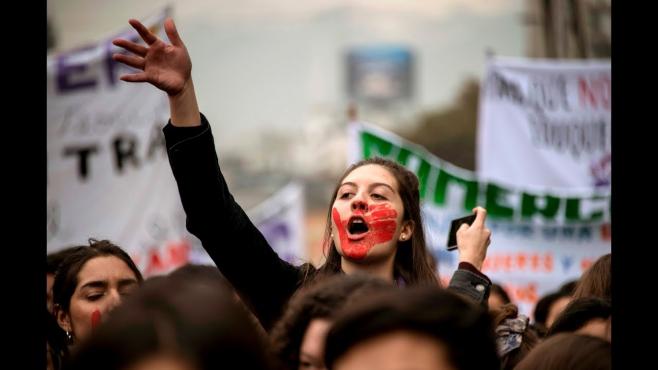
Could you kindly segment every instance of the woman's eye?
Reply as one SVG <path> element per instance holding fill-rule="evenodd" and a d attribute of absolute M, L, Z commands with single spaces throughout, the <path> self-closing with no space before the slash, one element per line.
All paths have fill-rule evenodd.
<path fill-rule="evenodd" d="M 386 200 L 387 198 L 379 194 L 372 194 L 372 198 L 374 199 L 381 200 Z"/>
<path fill-rule="evenodd" d="M 340 195 L 340 199 L 349 199 L 351 197 L 352 193 L 344 193 Z"/>
<path fill-rule="evenodd" d="M 92 294 L 87 296 L 87 300 L 91 301 L 95 301 L 99 299 L 104 295 L 100 293 L 96 294 Z"/>

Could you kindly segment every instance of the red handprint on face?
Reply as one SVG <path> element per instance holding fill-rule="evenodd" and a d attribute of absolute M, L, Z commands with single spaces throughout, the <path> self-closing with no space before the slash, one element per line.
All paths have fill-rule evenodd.
<path fill-rule="evenodd" d="M 337 209 L 333 208 L 332 213 L 332 217 L 338 231 L 340 242 L 340 247 L 345 257 L 357 260 L 365 258 L 370 250 L 376 245 L 382 243 L 390 241 L 393 237 L 397 228 L 397 211 L 391 208 L 390 205 L 374 205 L 367 207 L 367 212 L 359 209 L 354 211 L 349 219 L 342 220 Z M 367 228 L 366 232 L 350 233 L 350 222 L 354 223 L 356 219 L 358 223 L 364 223 Z"/>

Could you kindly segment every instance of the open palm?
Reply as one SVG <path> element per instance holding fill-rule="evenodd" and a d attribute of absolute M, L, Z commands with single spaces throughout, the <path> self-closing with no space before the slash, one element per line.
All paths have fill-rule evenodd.
<path fill-rule="evenodd" d="M 131 18 L 129 22 L 145 42 L 147 46 L 140 45 L 124 39 L 114 39 L 112 43 L 129 51 L 134 55 L 114 54 L 112 59 L 142 71 L 121 76 L 121 80 L 129 82 L 148 82 L 172 96 L 181 92 L 190 79 L 192 64 L 186 48 L 179 36 L 172 18 L 168 18 L 164 23 L 165 31 L 172 44 L 168 44 L 160 39 L 141 23 Z"/>

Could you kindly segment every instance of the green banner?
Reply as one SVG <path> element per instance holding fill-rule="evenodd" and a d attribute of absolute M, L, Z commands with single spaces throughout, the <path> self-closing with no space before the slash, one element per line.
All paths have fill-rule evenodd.
<path fill-rule="evenodd" d="M 437 208 L 446 207 L 446 203 L 449 199 L 454 200 L 458 196 L 458 202 L 465 212 L 469 212 L 477 205 L 485 207 L 491 220 L 528 221 L 537 220 L 544 224 L 579 223 L 597 223 L 610 222 L 610 193 L 601 193 L 594 191 L 533 191 L 523 190 L 498 183 L 479 181 L 473 172 L 462 169 L 445 162 L 428 152 L 423 148 L 388 133 L 359 124 L 358 139 L 361 148 L 362 158 L 382 157 L 396 161 L 414 172 L 419 180 L 420 195 L 423 202 L 429 202 Z"/>

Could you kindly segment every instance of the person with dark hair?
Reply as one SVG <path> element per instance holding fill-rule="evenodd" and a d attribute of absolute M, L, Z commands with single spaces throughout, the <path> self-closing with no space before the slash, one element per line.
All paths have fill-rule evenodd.
<path fill-rule="evenodd" d="M 600 338 L 586 335 L 581 335 L 570 333 L 560 333 L 542 341 L 520 362 L 514 370 L 608 370 L 612 369 L 611 358 L 611 343 Z"/>
<path fill-rule="evenodd" d="M 390 290 L 393 286 L 387 281 L 365 274 L 356 274 L 352 275 L 335 275 L 308 285 L 297 291 L 289 301 L 282 317 L 275 325 L 270 336 L 273 351 L 280 361 L 285 369 L 294 370 L 325 369 L 324 360 L 324 342 L 326 334 L 333 320 L 334 315 L 343 307 L 360 299 L 367 299 L 372 293 Z"/>
<path fill-rule="evenodd" d="M 511 300 L 508 294 L 502 286 L 496 283 L 492 283 L 489 297 L 488 302 L 488 306 L 490 311 L 496 311 L 500 310 L 502 306 L 506 305 L 511 303 Z"/>
<path fill-rule="evenodd" d="M 230 283 L 215 266 L 209 265 L 186 264 L 170 272 L 167 277 L 173 279 L 181 279 L 194 281 L 200 284 L 219 284 L 232 293 L 235 300 L 239 305 L 244 306 L 244 302 L 240 298 Z M 252 312 L 248 310 L 249 318 L 254 322 L 259 334 L 264 338 L 268 337 L 267 332 L 262 327 L 258 319 L 254 316 Z"/>
<path fill-rule="evenodd" d="M 567 295 L 573 296 L 574 293 L 579 280 L 575 279 L 577 280 L 570 280 L 559 287 L 558 292 L 563 293 Z"/>
<path fill-rule="evenodd" d="M 179 267 L 169 273 L 168 276 L 175 279 L 192 279 L 196 281 L 201 281 L 210 283 L 215 282 L 222 285 L 229 290 L 233 289 L 231 285 L 216 267 L 211 265 L 186 264 Z"/>
<path fill-rule="evenodd" d="M 272 357 L 267 353 L 265 344 L 258 335 L 244 308 L 237 304 L 226 286 L 216 280 L 206 280 L 200 284 L 198 278 L 173 278 L 169 276 L 147 282 L 110 315 L 88 338 L 72 351 L 67 370 L 101 370 L 129 369 L 134 370 L 166 369 L 177 370 L 251 369 L 272 369 Z"/>
<path fill-rule="evenodd" d="M 52 288 L 54 281 L 54 279 L 57 269 L 63 260 L 69 255 L 77 251 L 82 248 L 85 248 L 85 246 L 76 246 L 67 248 L 48 254 L 46 260 L 46 269 L 47 303 L 48 312 L 54 315 L 53 299 Z"/>
<path fill-rule="evenodd" d="M 611 317 L 612 313 L 610 303 L 604 299 L 593 297 L 574 298 L 556 319 L 548 330 L 546 337 L 549 337 L 558 333 L 567 332 L 597 336 L 606 340 L 611 341 Z"/>
<path fill-rule="evenodd" d="M 534 324 L 537 329 L 540 336 L 543 337 L 557 316 L 561 313 L 571 300 L 571 295 L 563 291 L 557 291 L 546 295 L 539 299 L 535 306 L 533 314 L 534 320 Z"/>
<path fill-rule="evenodd" d="M 496 316 L 494 320 L 497 347 L 501 362 L 501 370 L 513 370 L 516 365 L 530 352 L 539 341 L 539 337 L 530 324 L 527 316 L 518 314 L 518 308 L 513 304 L 506 304 L 496 311 Z"/>
<path fill-rule="evenodd" d="M 611 295 L 612 285 L 611 280 L 612 276 L 611 263 L 611 253 L 607 253 L 599 258 L 585 271 L 578 284 L 574 293 L 574 298 L 589 297 L 596 297 L 607 300 L 611 303 L 612 293 Z"/>
<path fill-rule="evenodd" d="M 98 241 L 90 238 L 88 247 L 79 248 L 70 254 L 61 262 L 56 274 L 53 286 L 53 296 L 57 321 L 59 325 L 65 332 L 70 343 L 85 338 L 107 313 L 121 303 L 122 299 L 133 292 L 143 280 L 142 275 L 127 253 L 107 240 Z"/>
<path fill-rule="evenodd" d="M 360 301 L 343 309 L 336 317 L 326 339 L 325 362 L 329 370 L 414 369 L 500 370 L 500 363 L 497 353 L 492 320 L 486 309 L 453 292 L 435 287 L 412 287 L 373 294 L 369 299 Z"/>
<path fill-rule="evenodd" d="M 342 273 L 366 272 L 403 285 L 438 285 L 438 280 L 426 245 L 420 210 L 419 181 L 413 173 L 395 162 L 378 158 L 365 160 L 349 167 L 336 186 L 328 211 L 324 245 L 327 256 L 323 266 L 317 268 L 309 263 L 296 267 L 280 259 L 232 196 L 220 169 L 209 123 L 199 111 L 191 74 L 192 63 L 186 48 L 176 30 L 173 20 L 168 18 L 163 25 L 171 44 L 167 44 L 137 20 L 129 20 L 147 45 L 141 45 L 121 38 L 112 42 L 133 54 L 113 54 L 114 60 L 135 68 L 137 72 L 121 76 L 126 82 L 147 82 L 168 94 L 171 118 L 163 130 L 169 159 L 186 215 L 188 230 L 200 239 L 204 248 L 223 274 L 253 311 L 266 330 L 270 329 L 287 301 L 300 286 L 319 277 Z M 457 234 L 460 264 L 451 281 L 450 288 L 486 305 L 490 283 L 489 279 L 480 272 L 489 242 L 490 230 L 485 227 L 486 211 L 478 206 L 476 219 L 472 225 L 463 225 Z"/>

